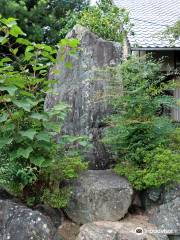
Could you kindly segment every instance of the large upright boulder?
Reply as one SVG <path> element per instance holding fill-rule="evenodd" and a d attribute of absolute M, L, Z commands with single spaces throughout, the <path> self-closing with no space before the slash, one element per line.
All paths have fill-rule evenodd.
<path fill-rule="evenodd" d="M 99 221 L 105 221 L 103 220 L 111 221 L 115 221 L 119 220 L 124 217 L 127 212 L 131 204 L 133 192 L 132 188 L 129 182 L 124 178 L 117 175 L 109 170 L 90 170 L 81 174 L 78 179 L 73 182 L 72 196 L 71 197 L 67 207 L 65 210 L 68 216 L 75 222 L 79 224 L 83 224 L 88 222 Z"/>
<path fill-rule="evenodd" d="M 91 169 L 104 169 L 108 167 L 110 163 L 111 157 L 108 151 L 100 141 L 101 135 L 104 128 L 104 125 L 101 120 L 111 112 L 111 110 L 104 99 L 105 95 L 109 94 L 110 86 L 110 80 L 113 78 L 112 71 L 107 69 L 108 66 L 113 67 L 120 63 L 122 58 L 122 49 L 119 43 L 103 40 L 85 28 L 77 24 L 67 36 L 67 38 L 75 38 L 80 40 L 79 50 L 76 55 L 69 55 L 65 53 L 65 62 L 58 60 L 62 53 L 62 49 L 60 48 L 56 65 L 50 74 L 50 78 L 56 79 L 57 83 L 53 85 L 53 93 L 48 95 L 46 99 L 45 106 L 46 109 L 50 108 L 60 101 L 64 101 L 72 107 L 72 111 L 68 116 L 63 131 L 66 134 L 81 135 L 87 135 L 93 140 L 93 149 L 87 153 L 87 159 L 90 161 Z M 67 68 L 65 63 L 70 62 L 72 63 L 72 68 Z M 118 92 L 121 93 L 121 87 L 119 87 Z"/>

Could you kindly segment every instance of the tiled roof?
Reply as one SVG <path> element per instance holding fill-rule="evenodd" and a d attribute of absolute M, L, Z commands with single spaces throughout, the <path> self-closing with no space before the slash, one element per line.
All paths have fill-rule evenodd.
<path fill-rule="evenodd" d="M 131 47 L 157 48 L 172 47 L 180 48 L 180 39 L 176 40 L 176 42 L 172 45 L 168 39 L 162 38 L 161 32 L 167 29 L 167 26 L 171 26 L 179 19 L 180 21 L 180 0 L 112 0 L 114 4 L 120 7 L 125 8 L 130 12 L 131 21 L 134 25 L 133 29 L 134 35 L 130 35 L 128 37 Z"/>

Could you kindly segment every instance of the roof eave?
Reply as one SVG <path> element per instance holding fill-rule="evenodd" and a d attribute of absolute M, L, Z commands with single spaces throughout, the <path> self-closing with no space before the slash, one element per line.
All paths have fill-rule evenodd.
<path fill-rule="evenodd" d="M 180 51 L 180 47 L 131 47 L 131 51 Z"/>

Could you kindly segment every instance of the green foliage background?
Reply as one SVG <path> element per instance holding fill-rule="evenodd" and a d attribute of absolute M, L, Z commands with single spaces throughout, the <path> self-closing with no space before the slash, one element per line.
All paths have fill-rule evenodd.
<path fill-rule="evenodd" d="M 78 23 L 88 28 L 99 36 L 103 38 L 108 40 L 112 40 L 122 42 L 123 38 L 127 33 L 130 29 L 129 17 L 128 13 L 125 9 L 121 9 L 112 5 L 111 1 L 107 0 L 101 0 L 98 5 L 94 6 L 89 6 L 89 0 L 29 0 L 31 1 L 23 0 L 0 0 L 0 13 L 4 18 L 12 17 L 17 19 L 19 25 L 23 31 L 27 34 L 27 38 L 31 41 L 41 43 L 46 43 L 51 45 L 55 45 L 59 40 L 65 37 L 68 32 L 72 29 L 74 25 Z"/>
<path fill-rule="evenodd" d="M 119 8 L 113 5 L 112 5 L 111 1 L 107 0 L 101 0 L 99 4 L 88 8 L 83 11 L 82 12 L 79 16 L 79 20 L 77 20 L 78 23 L 88 28 L 93 32 L 104 39 L 114 41 L 120 42 L 122 43 L 124 39 L 124 38 L 130 30 L 131 26 L 129 19 L 129 13 L 124 9 Z"/>
<path fill-rule="evenodd" d="M 0 13 L 4 18 L 12 17 L 17 18 L 19 26 L 21 27 L 23 31 L 27 34 L 27 38 L 31 41 L 42 43 L 43 42 L 50 44 L 56 44 L 60 38 L 64 38 L 67 32 L 72 28 L 74 24 L 73 15 L 79 11 L 85 8 L 88 4 L 88 0 L 0 0 Z"/>
<path fill-rule="evenodd" d="M 176 86 L 175 80 L 168 81 L 162 74 L 160 70 L 160 63 L 138 58 L 131 58 L 123 63 L 120 67 L 117 74 L 117 81 L 113 81 L 115 89 L 119 89 L 119 85 L 122 85 L 121 92 L 116 92 L 111 96 L 110 101 L 114 109 L 114 113 L 107 121 L 108 127 L 104 141 L 111 149 L 117 162 L 115 170 L 120 175 L 126 176 L 136 189 L 140 190 L 152 187 L 158 187 L 165 184 L 169 184 L 175 181 L 180 181 L 180 140 L 179 136 L 180 130 L 172 121 L 171 117 L 167 113 L 170 108 L 176 108 L 178 103 L 172 95 L 167 95 L 168 91 L 172 91 Z"/>

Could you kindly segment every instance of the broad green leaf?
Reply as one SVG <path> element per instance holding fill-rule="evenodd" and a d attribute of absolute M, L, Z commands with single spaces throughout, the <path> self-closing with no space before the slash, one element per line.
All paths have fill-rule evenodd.
<path fill-rule="evenodd" d="M 30 112 L 31 108 L 37 105 L 42 101 L 42 99 L 36 100 L 38 101 L 31 99 L 33 98 L 24 98 L 26 99 L 18 100 L 13 100 L 13 103 L 20 108 L 22 108 L 26 111 Z"/>
<path fill-rule="evenodd" d="M 60 103 L 56 105 L 46 113 L 50 116 L 55 116 L 55 115 L 60 119 L 64 120 L 65 116 L 66 117 L 68 110 L 69 112 L 69 107 L 68 105 L 63 103 Z"/>
<path fill-rule="evenodd" d="M 9 153 L 10 157 L 10 160 L 15 160 L 18 156 L 17 155 L 17 151 L 14 151 Z"/>
<path fill-rule="evenodd" d="M 5 126 L 6 131 L 13 131 L 15 127 L 15 125 L 11 122 L 7 122 L 6 121 Z"/>
<path fill-rule="evenodd" d="M 44 50 L 50 53 L 51 54 L 55 54 L 57 51 L 51 47 L 45 44 L 35 44 L 35 48 L 42 50 Z"/>
<path fill-rule="evenodd" d="M 9 32 L 10 34 L 11 35 L 15 37 L 18 37 L 20 35 L 25 35 L 25 34 L 21 29 L 19 26 L 15 25 L 13 25 L 10 30 Z"/>
<path fill-rule="evenodd" d="M 74 143 L 77 139 L 77 137 L 68 135 L 63 135 L 61 138 L 61 142 L 64 144 L 70 143 Z"/>
<path fill-rule="evenodd" d="M 39 167 L 45 167 L 50 166 L 50 161 L 48 161 L 42 156 L 32 156 L 30 159 L 31 163 L 33 163 L 35 165 Z"/>
<path fill-rule="evenodd" d="M 89 144 L 88 143 L 87 141 L 81 141 L 79 142 L 78 142 L 80 146 L 85 147 Z"/>
<path fill-rule="evenodd" d="M 34 46 L 27 46 L 25 52 L 26 53 L 31 51 L 34 50 Z"/>
<path fill-rule="evenodd" d="M 8 114 L 7 113 L 3 113 L 5 114 L 0 115 L 0 123 L 5 122 L 8 118 Z"/>
<path fill-rule="evenodd" d="M 33 97 L 35 96 L 31 93 L 27 91 L 21 90 L 19 91 L 22 96 Z"/>
<path fill-rule="evenodd" d="M 49 45 L 44 45 L 44 50 L 46 50 L 48 52 L 52 52 L 53 51 L 52 47 L 48 46 Z"/>
<path fill-rule="evenodd" d="M 63 103 L 58 103 L 60 104 L 56 104 L 52 109 L 53 110 L 61 112 L 62 111 L 66 111 L 70 108 L 69 107 L 68 105 Z"/>
<path fill-rule="evenodd" d="M 6 37 L 0 37 L 0 44 L 3 45 L 8 42 L 8 38 Z"/>
<path fill-rule="evenodd" d="M 47 115 L 44 113 L 45 114 L 41 113 L 32 113 L 30 116 L 31 118 L 39 120 L 47 121 L 48 119 Z"/>
<path fill-rule="evenodd" d="M 0 87 L 0 91 L 6 91 L 11 95 L 9 96 L 14 96 L 17 89 L 17 87 L 15 86 L 11 86 L 3 87 L 4 86 Z"/>
<path fill-rule="evenodd" d="M 89 140 L 87 136 L 77 136 L 65 135 L 61 137 L 61 142 L 62 144 L 66 144 L 70 143 L 71 144 L 78 143 L 80 146 L 85 147 L 90 147 Z"/>
<path fill-rule="evenodd" d="M 28 102 L 24 100 L 13 100 L 13 103 L 18 107 L 23 109 L 28 112 L 30 112 L 32 107 L 32 105 Z"/>
<path fill-rule="evenodd" d="M 77 39 L 73 38 L 74 39 L 68 39 L 69 41 L 68 40 L 68 45 L 73 48 L 76 48 L 80 43 L 81 42 Z"/>
<path fill-rule="evenodd" d="M 44 99 L 43 98 L 39 99 L 35 100 L 37 99 L 30 98 L 26 98 L 26 101 L 33 107 L 38 105 L 39 103 L 44 102 Z"/>
<path fill-rule="evenodd" d="M 11 75 L 13 70 L 14 72 L 14 67 L 11 65 L 7 65 L 5 66 L 0 68 L 0 74 L 5 74 L 6 73 L 10 75 L 10 73 Z M 1 78 L 1 83 L 4 82 L 6 81 L 2 81 L 2 75 Z"/>
<path fill-rule="evenodd" d="M 46 162 L 45 160 L 41 166 L 42 168 L 46 168 L 52 166 L 52 162 L 51 158 L 47 159 L 46 158 Z"/>
<path fill-rule="evenodd" d="M 23 157 L 24 158 L 28 159 L 30 154 L 33 150 L 33 148 L 31 147 L 25 148 L 21 148 L 21 147 L 19 148 L 15 151 L 11 152 L 10 155 L 11 160 L 15 160 L 15 159 Z"/>
<path fill-rule="evenodd" d="M 13 49 L 10 49 L 10 52 L 14 54 L 12 55 L 16 55 L 19 49 L 17 48 Z"/>
<path fill-rule="evenodd" d="M 44 51 L 42 51 L 41 55 L 45 57 L 46 58 L 48 58 L 51 62 L 55 62 L 57 60 L 51 56 L 48 52 Z"/>
<path fill-rule="evenodd" d="M 36 70 L 46 69 L 49 67 L 45 65 L 38 65 L 40 66 L 35 66 L 34 65 L 33 70 L 38 71 Z"/>
<path fill-rule="evenodd" d="M 47 70 L 40 70 L 39 73 L 40 74 L 44 76 L 48 75 L 47 74 Z"/>
<path fill-rule="evenodd" d="M 12 62 L 12 59 L 8 57 L 4 57 L 1 61 L 2 62 Z"/>
<path fill-rule="evenodd" d="M 60 124 L 52 122 L 44 122 L 43 124 L 45 128 L 49 129 L 47 130 L 52 130 L 57 133 L 60 133 L 61 129 L 61 128 Z"/>
<path fill-rule="evenodd" d="M 35 48 L 40 49 L 40 50 L 44 49 L 44 44 L 35 44 Z"/>
<path fill-rule="evenodd" d="M 79 44 L 79 40 L 77 39 L 62 39 L 59 44 L 59 45 L 63 47 L 64 46 L 68 46 L 72 48 L 77 48 L 77 47 Z"/>
<path fill-rule="evenodd" d="M 6 25 L 6 26 L 11 27 L 15 25 L 17 25 L 16 19 L 17 20 L 16 18 L 7 18 L 9 19 L 2 18 L 0 21 L 1 22 Z"/>
<path fill-rule="evenodd" d="M 10 57 L 6 57 L 2 59 L 1 58 L 0 65 L 1 66 L 5 65 L 3 64 L 5 63 L 12 62 L 12 59 L 8 58 Z"/>
<path fill-rule="evenodd" d="M 39 132 L 41 133 L 37 134 L 36 139 L 37 137 L 37 140 L 41 141 L 50 142 L 50 137 L 48 133 L 46 132 Z"/>
<path fill-rule="evenodd" d="M 1 137 L 0 140 L 0 149 L 4 148 L 3 147 L 12 143 L 13 139 L 8 137 Z"/>
<path fill-rule="evenodd" d="M 28 159 L 30 154 L 33 150 L 33 148 L 31 147 L 27 147 L 29 148 L 19 148 L 17 151 L 17 159 L 19 157 L 23 157 L 27 159 Z"/>
<path fill-rule="evenodd" d="M 32 45 L 30 41 L 26 39 L 22 38 L 18 38 L 17 37 L 16 42 L 23 45 L 28 45 L 26 46 L 31 45 Z"/>
<path fill-rule="evenodd" d="M 27 78 L 25 78 L 22 74 L 15 72 L 12 68 L 13 74 L 9 74 L 9 76 L 6 80 L 6 82 L 8 85 L 9 86 L 15 86 L 21 89 L 23 89 L 25 86 L 27 82 Z"/>
<path fill-rule="evenodd" d="M 34 146 L 42 149 L 43 149 L 43 152 L 47 151 L 49 153 L 52 149 L 52 144 L 48 142 L 42 141 L 38 141 L 40 142 L 36 142 L 36 146 Z"/>
<path fill-rule="evenodd" d="M 21 136 L 29 138 L 31 140 L 33 140 L 36 133 L 37 132 L 33 129 L 29 129 L 25 131 L 20 131 Z"/>
<path fill-rule="evenodd" d="M 30 52 L 26 52 L 25 55 L 24 59 L 25 61 L 29 61 L 34 55 Z"/>

